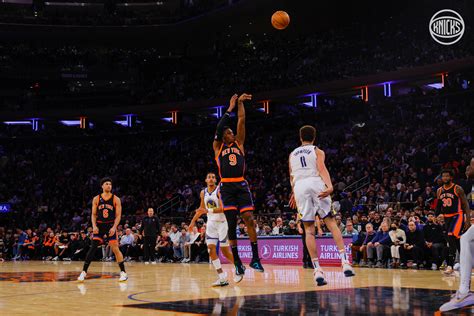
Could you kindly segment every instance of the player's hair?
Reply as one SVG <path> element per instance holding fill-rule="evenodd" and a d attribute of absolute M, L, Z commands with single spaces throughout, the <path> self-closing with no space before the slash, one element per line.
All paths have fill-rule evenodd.
<path fill-rule="evenodd" d="M 101 186 L 106 182 L 111 182 L 112 184 L 112 179 L 109 177 L 105 177 L 100 180 L 100 184 Z"/>
<path fill-rule="evenodd" d="M 452 178 L 454 175 L 454 173 L 452 169 L 443 169 L 441 172 L 441 176 L 446 173 L 448 173 Z"/>
<path fill-rule="evenodd" d="M 222 130 L 222 141 L 224 137 L 224 132 L 229 129 L 231 129 L 231 127 L 229 126 L 224 126 Z"/>
<path fill-rule="evenodd" d="M 217 177 L 216 173 L 214 171 L 210 171 L 206 173 L 206 178 L 209 174 L 213 174 Z"/>
<path fill-rule="evenodd" d="M 301 127 L 299 132 L 301 140 L 303 141 L 312 142 L 315 140 L 316 136 L 316 129 L 312 126 L 308 125 L 304 125 L 306 126 Z"/>

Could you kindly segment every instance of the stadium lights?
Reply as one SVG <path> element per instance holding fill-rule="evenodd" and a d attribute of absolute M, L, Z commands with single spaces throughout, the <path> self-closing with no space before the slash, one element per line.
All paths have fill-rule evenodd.
<path fill-rule="evenodd" d="M 312 93 L 304 95 L 304 97 L 310 97 L 310 101 L 308 102 L 304 102 L 300 104 L 303 105 L 307 107 L 310 107 L 317 108 L 317 96 L 320 94 L 316 92 L 314 93 Z"/>
<path fill-rule="evenodd" d="M 30 121 L 4 121 L 3 123 L 7 125 L 30 125 L 33 123 Z"/>
<path fill-rule="evenodd" d="M 384 96 L 387 97 L 391 97 L 391 82 L 385 82 L 384 84 L 383 82 L 384 90 Z"/>
<path fill-rule="evenodd" d="M 137 116 L 134 114 L 126 114 L 125 116 L 124 114 L 125 120 L 117 120 L 113 122 L 119 125 L 121 125 L 125 127 L 132 127 L 133 125 L 133 117 Z"/>
<path fill-rule="evenodd" d="M 79 126 L 81 123 L 81 121 L 79 120 L 60 120 L 60 123 L 67 126 Z"/>

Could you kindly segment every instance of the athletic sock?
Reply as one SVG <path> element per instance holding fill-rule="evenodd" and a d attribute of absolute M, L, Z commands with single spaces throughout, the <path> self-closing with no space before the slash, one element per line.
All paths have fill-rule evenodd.
<path fill-rule="evenodd" d="M 238 249 L 237 245 L 233 245 L 232 244 L 231 249 L 234 259 L 235 266 L 236 265 L 241 265 L 242 263 L 238 253 Z"/>
<path fill-rule="evenodd" d="M 216 270 L 222 269 L 221 268 L 221 263 L 219 258 L 215 260 L 212 260 L 212 263 Z"/>
<path fill-rule="evenodd" d="M 320 269 L 319 261 L 316 257 L 316 259 L 312 259 L 312 261 L 314 269 Z"/>
<path fill-rule="evenodd" d="M 223 273 L 218 273 L 220 281 L 221 280 L 225 280 L 226 278 L 226 273 L 222 272 Z"/>
<path fill-rule="evenodd" d="M 87 273 L 90 263 L 91 262 L 84 262 L 83 271 Z"/>
<path fill-rule="evenodd" d="M 339 249 L 339 253 L 341 260 L 342 264 L 348 264 L 349 262 L 345 249 Z"/>
<path fill-rule="evenodd" d="M 257 242 L 251 242 L 251 246 L 253 255 L 253 259 L 255 260 L 259 260 L 259 258 L 258 247 Z"/>
<path fill-rule="evenodd" d="M 124 261 L 120 262 L 118 264 L 120 268 L 121 272 L 126 272 L 125 269 L 124 265 Z"/>

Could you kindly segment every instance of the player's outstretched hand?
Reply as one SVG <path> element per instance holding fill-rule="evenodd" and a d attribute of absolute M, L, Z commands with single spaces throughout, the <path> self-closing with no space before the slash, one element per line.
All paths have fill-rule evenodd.
<path fill-rule="evenodd" d="M 321 199 L 326 197 L 330 195 L 333 191 L 333 189 L 331 188 L 327 188 L 327 189 L 321 192 L 319 192 L 321 193 L 317 196 Z"/>
<path fill-rule="evenodd" d="M 294 194 L 291 194 L 289 202 L 289 205 L 291 209 L 296 209 L 296 202 L 294 196 Z"/>
<path fill-rule="evenodd" d="M 252 99 L 252 95 L 250 94 L 242 93 L 244 94 L 240 95 L 239 99 L 238 97 L 239 102 L 244 102 L 242 101 L 250 100 Z"/>
<path fill-rule="evenodd" d="M 235 107 L 237 99 L 238 99 L 238 95 L 236 94 L 235 94 L 231 97 L 229 104 L 228 112 L 232 112 Z"/>

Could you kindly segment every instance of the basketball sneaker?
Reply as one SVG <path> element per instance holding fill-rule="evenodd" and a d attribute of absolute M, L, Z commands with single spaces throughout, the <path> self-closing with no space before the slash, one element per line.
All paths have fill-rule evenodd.
<path fill-rule="evenodd" d="M 246 268 L 245 267 L 242 263 L 238 264 L 235 264 L 235 271 L 234 282 L 238 283 L 239 282 L 241 281 L 245 273 Z"/>
<path fill-rule="evenodd" d="M 317 284 L 317 286 L 323 286 L 327 284 L 327 283 L 324 277 L 324 272 L 319 268 L 320 269 L 315 269 L 313 273 L 314 279 Z"/>
<path fill-rule="evenodd" d="M 221 287 L 229 285 L 229 283 L 227 279 L 228 278 L 221 279 L 220 277 L 218 280 L 213 283 L 212 282 L 212 287 Z"/>
<path fill-rule="evenodd" d="M 474 305 L 474 293 L 461 294 L 458 290 L 456 293 L 451 296 L 451 300 L 440 307 L 440 311 L 443 312 L 451 311 L 452 310 L 462 308 L 467 306 Z"/>
<path fill-rule="evenodd" d="M 348 263 L 344 263 L 342 267 L 343 267 L 343 272 L 346 277 L 350 277 L 355 276 L 355 273 L 353 267 Z"/>
<path fill-rule="evenodd" d="M 252 259 L 251 264 L 250 262 L 250 267 L 259 272 L 264 272 L 264 269 L 259 259 Z"/>
<path fill-rule="evenodd" d="M 447 266 L 447 267 L 443 272 L 444 275 L 448 276 L 452 276 L 454 275 L 454 271 L 452 267 L 451 266 Z"/>
<path fill-rule="evenodd" d="M 127 280 L 128 280 L 128 276 L 126 272 L 121 271 L 120 274 L 119 282 L 123 282 Z"/>
<path fill-rule="evenodd" d="M 87 275 L 88 274 L 84 271 L 82 271 L 80 275 L 77 280 L 77 281 L 82 282 L 84 282 L 85 279 Z"/>

